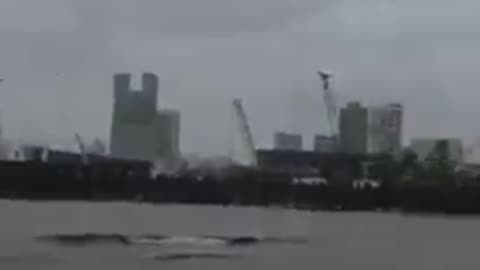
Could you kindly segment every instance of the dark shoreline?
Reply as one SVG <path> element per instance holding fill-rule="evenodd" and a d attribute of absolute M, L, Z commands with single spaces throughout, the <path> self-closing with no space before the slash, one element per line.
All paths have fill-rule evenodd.
<path fill-rule="evenodd" d="M 425 200 L 409 200 L 407 204 L 398 197 L 399 191 L 376 189 L 369 189 L 359 190 L 330 187 L 326 185 L 298 185 L 290 188 L 290 192 L 297 190 L 296 198 L 302 198 L 297 201 L 271 201 L 267 200 L 261 201 L 261 196 L 248 196 L 248 192 L 244 194 L 237 194 L 227 199 L 228 195 L 219 193 L 224 200 L 214 197 L 209 199 L 202 196 L 207 194 L 203 192 L 212 190 L 204 188 L 188 199 L 183 195 L 183 199 L 179 198 L 156 196 L 155 190 L 143 193 L 133 193 L 111 194 L 107 193 L 97 194 L 64 193 L 59 191 L 46 193 L 28 192 L 29 195 L 21 191 L 15 195 L 13 191 L 10 196 L 5 196 L 5 192 L 0 191 L 0 200 L 11 201 L 40 202 L 79 202 L 102 203 L 131 203 L 155 205 L 184 205 L 234 207 L 273 207 L 287 210 L 335 212 L 339 213 L 346 212 L 398 213 L 412 215 L 480 215 L 480 204 L 462 204 L 458 201 L 452 201 L 447 205 L 438 201 L 434 202 L 430 201 L 425 205 Z M 437 193 L 433 190 L 423 190 L 419 197 L 428 196 Z M 335 193 L 335 197 L 331 196 L 309 196 L 311 192 L 328 194 Z M 183 194 L 178 190 L 185 188 L 179 186 L 173 192 L 164 190 L 160 193 Z M 239 202 L 234 202 L 233 197 L 241 198 Z M 230 184 L 224 181 L 215 182 L 221 184 Z M 480 188 L 478 193 L 474 198 L 480 198 Z M 387 197 L 391 200 L 383 200 Z M 462 197 L 457 194 L 455 197 Z"/>
<path fill-rule="evenodd" d="M 149 201 L 121 200 L 110 199 L 96 200 L 68 199 L 40 199 L 18 198 L 0 198 L 0 201 L 9 202 L 48 203 L 64 202 L 67 203 L 90 203 L 99 204 L 122 203 L 157 206 L 195 206 L 206 207 L 210 206 L 227 207 L 235 207 L 246 208 L 250 207 L 267 209 L 272 208 L 283 210 L 291 210 L 307 212 L 348 213 L 358 213 L 362 212 L 367 213 L 395 213 L 410 216 L 437 216 L 441 215 L 454 216 L 465 216 L 480 217 L 480 212 L 471 211 L 473 212 L 461 211 L 454 212 L 440 211 L 424 211 L 416 210 L 394 209 L 327 209 L 321 208 L 297 207 L 278 205 L 271 205 L 267 206 L 261 205 L 245 205 L 231 204 L 227 205 L 207 203 L 200 204 L 196 203 L 178 203 L 174 202 L 160 203 Z"/>
<path fill-rule="evenodd" d="M 18 162 L 0 162 L 0 199 L 13 200 L 48 201 L 131 202 L 138 202 L 156 204 L 187 204 L 202 205 L 276 207 L 313 211 L 377 211 L 391 212 L 449 214 L 480 214 L 480 178 L 457 173 L 448 164 L 441 160 L 434 160 L 424 165 L 411 161 L 408 157 L 399 161 L 387 160 L 374 164 L 369 178 L 376 180 L 376 184 L 366 181 L 363 186 L 353 185 L 355 179 L 360 179 L 356 174 L 336 174 L 326 169 L 315 175 L 308 175 L 323 181 L 303 181 L 289 171 L 277 171 L 236 167 L 204 173 L 184 171 L 176 175 L 165 175 L 151 177 L 148 165 L 125 162 L 103 162 L 87 166 L 73 163 Z M 350 172 L 346 166 L 344 172 Z M 351 171 L 359 166 L 352 166 Z"/>

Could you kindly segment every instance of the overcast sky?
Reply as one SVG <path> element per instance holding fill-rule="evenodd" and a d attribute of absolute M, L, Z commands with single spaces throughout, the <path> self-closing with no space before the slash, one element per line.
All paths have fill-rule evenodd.
<path fill-rule="evenodd" d="M 223 153 L 227 152 L 231 125 L 231 98 L 243 98 L 256 141 L 259 146 L 270 146 L 273 131 L 278 130 L 304 133 L 307 146 L 315 132 L 328 132 L 317 69 L 327 69 L 335 74 L 334 86 L 340 104 L 355 98 L 371 104 L 386 102 L 403 102 L 406 108 L 406 137 L 421 136 L 460 136 L 470 139 L 480 133 L 480 127 L 476 121 L 480 115 L 479 73 L 480 69 L 480 2 L 472 0 L 240 0 L 1 0 L 0 8 L 0 76 L 6 80 L 0 84 L 0 107 L 3 130 L 9 138 L 23 141 L 68 144 L 75 142 L 73 133 L 78 132 L 88 139 L 98 136 L 108 141 L 112 103 L 112 73 L 154 71 L 160 78 L 160 105 L 179 108 L 182 113 L 182 150 L 186 152 Z M 135 79 L 138 86 L 139 74 Z"/>

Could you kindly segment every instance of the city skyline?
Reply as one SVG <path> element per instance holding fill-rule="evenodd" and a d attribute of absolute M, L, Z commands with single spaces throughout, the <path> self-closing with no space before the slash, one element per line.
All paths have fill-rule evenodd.
<path fill-rule="evenodd" d="M 170 104 L 182 111 L 182 148 L 184 152 L 226 153 L 229 104 L 233 97 L 245 99 L 245 107 L 258 146 L 270 146 L 273 131 L 278 130 L 303 134 L 305 142 L 311 142 L 314 134 L 329 132 L 321 94 L 321 83 L 316 74 L 317 69 L 326 69 L 334 73 L 333 87 L 341 105 L 350 100 L 359 100 L 367 104 L 398 102 L 405 105 L 405 139 L 440 135 L 444 137 L 461 137 L 471 141 L 480 133 L 480 127 L 470 126 L 480 112 L 476 105 L 479 98 L 475 90 L 478 86 L 475 74 L 480 64 L 476 51 L 479 41 L 474 34 L 480 19 L 472 12 L 479 4 L 469 1 L 435 1 L 435 9 L 430 9 L 431 0 L 381 1 L 298 1 L 294 3 L 284 0 L 229 1 L 209 0 L 198 2 L 185 0 L 181 3 L 141 1 L 97 1 L 47 0 L 40 3 L 22 0 L 0 2 L 0 33 L 3 37 L 0 52 L 0 77 L 6 80 L 0 84 L 0 108 L 4 133 L 9 138 L 63 144 L 73 142 L 73 133 L 78 132 L 87 138 L 108 138 L 111 112 L 111 74 L 124 71 L 138 74 L 146 69 L 160 76 L 160 103 Z"/>

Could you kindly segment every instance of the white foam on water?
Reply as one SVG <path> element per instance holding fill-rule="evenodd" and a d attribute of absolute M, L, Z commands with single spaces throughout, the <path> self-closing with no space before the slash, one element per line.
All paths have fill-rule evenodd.
<path fill-rule="evenodd" d="M 168 237 L 158 239 L 146 237 L 133 238 L 133 243 L 138 244 L 154 245 L 158 245 L 173 246 L 171 245 L 179 246 L 177 245 L 186 246 L 220 246 L 225 245 L 229 242 L 221 239 L 210 238 L 206 237 L 201 237 L 179 236 Z"/>

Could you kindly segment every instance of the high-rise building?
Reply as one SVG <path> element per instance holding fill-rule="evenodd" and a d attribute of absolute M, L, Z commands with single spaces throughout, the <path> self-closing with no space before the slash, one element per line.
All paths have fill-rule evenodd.
<path fill-rule="evenodd" d="M 463 145 L 463 141 L 458 138 L 441 138 L 443 139 L 435 138 L 416 138 L 412 140 L 410 146 L 411 150 L 416 153 L 418 160 L 424 161 L 435 152 L 436 146 L 442 143 L 446 145 L 447 158 L 453 162 L 462 162 L 464 156 Z"/>
<path fill-rule="evenodd" d="M 368 132 L 367 137 L 368 153 L 384 153 L 395 154 L 400 152 L 402 148 L 403 118 L 403 106 L 400 104 L 390 104 L 382 106 L 368 107 Z"/>
<path fill-rule="evenodd" d="M 302 135 L 298 134 L 291 134 L 283 132 L 276 132 L 274 135 L 274 148 L 277 150 L 290 150 L 301 151 L 303 148 Z"/>
<path fill-rule="evenodd" d="M 158 86 L 158 79 L 154 74 L 148 73 L 142 74 L 142 90 L 132 90 L 130 86 L 130 74 L 119 74 L 114 76 L 114 104 L 111 134 L 111 155 L 126 158 L 147 160 L 155 163 L 157 169 L 164 170 L 173 170 L 178 167 L 180 156 L 179 144 L 180 128 L 180 111 L 164 109 L 157 110 Z"/>
<path fill-rule="evenodd" d="M 348 103 L 346 107 L 341 109 L 340 113 L 339 126 L 339 135 L 340 151 L 347 153 L 363 154 L 367 153 L 368 147 L 367 141 L 368 129 L 368 109 L 364 107 L 358 102 L 352 102 Z"/>
<path fill-rule="evenodd" d="M 111 155 L 120 157 L 149 160 L 155 160 L 155 143 L 156 121 L 157 111 L 156 111 L 158 92 L 158 79 L 156 75 L 149 73 L 142 74 L 142 90 L 131 90 L 131 78 L 130 74 L 118 74 L 114 76 L 114 101 L 111 134 L 111 143 L 110 147 Z"/>
<path fill-rule="evenodd" d="M 178 167 L 180 160 L 180 145 L 179 141 L 180 131 L 180 112 L 170 109 L 162 109 L 158 111 L 156 118 L 156 131 L 155 135 L 156 139 L 156 165 L 166 170 L 172 170 Z"/>
<path fill-rule="evenodd" d="M 347 153 L 374 154 L 388 153 L 389 154 L 395 154 L 400 152 L 402 148 L 403 120 L 403 106 L 400 104 L 391 104 L 379 106 L 364 107 L 359 102 L 352 102 L 340 111 L 340 150 Z"/>

